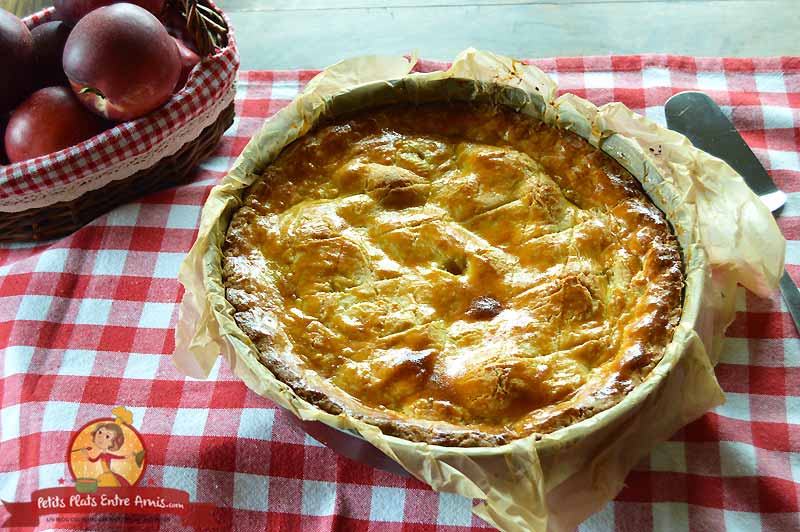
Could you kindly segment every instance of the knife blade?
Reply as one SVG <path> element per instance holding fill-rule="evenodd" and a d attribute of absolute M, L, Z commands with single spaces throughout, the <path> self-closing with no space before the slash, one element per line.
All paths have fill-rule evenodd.
<path fill-rule="evenodd" d="M 779 189 L 731 122 L 725 115 L 713 99 L 701 92 L 687 91 L 672 96 L 665 104 L 665 115 L 669 128 L 685 135 L 694 146 L 726 162 L 741 175 L 748 185 L 773 212 L 781 208 L 786 203 L 786 195 Z M 796 328 L 800 332 L 800 291 L 785 269 L 779 283 L 780 289 Z"/>
<path fill-rule="evenodd" d="M 665 103 L 665 113 L 668 127 L 685 135 L 694 146 L 725 161 L 740 174 L 748 185 L 773 212 L 785 204 L 786 196 L 776 185 L 734 126 L 712 98 L 702 92 L 686 91 L 673 96 Z"/>

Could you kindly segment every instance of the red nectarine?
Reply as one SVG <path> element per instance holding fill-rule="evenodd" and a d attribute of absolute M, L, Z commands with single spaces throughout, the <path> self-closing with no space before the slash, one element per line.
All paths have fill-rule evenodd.
<path fill-rule="evenodd" d="M 152 14 L 133 4 L 119 3 L 92 11 L 78 22 L 67 40 L 63 58 L 63 67 L 74 91 L 85 105 L 99 114 L 113 120 L 128 120 L 140 117 L 161 106 L 170 98 L 181 71 L 181 60 L 175 43 L 164 27 Z"/>
<path fill-rule="evenodd" d="M 6 152 L 10 161 L 14 163 L 58 151 L 81 142 L 107 129 L 111 124 L 87 110 L 78 100 L 70 89 L 65 87 L 48 87 L 35 92 L 16 109 L 9 120 L 4 136 Z"/>
<path fill-rule="evenodd" d="M 54 0 L 54 5 L 58 18 L 73 26 L 88 13 L 96 9 L 110 5 L 118 2 L 118 0 Z M 130 0 L 130 2 L 143 8 L 158 17 L 164 9 L 164 0 Z"/>
<path fill-rule="evenodd" d="M 8 160 L 5 153 L 4 140 L 4 136 L 6 128 L 6 120 L 4 116 L 0 121 L 0 165 L 4 165 L 8 164 Z"/>
<path fill-rule="evenodd" d="M 181 71 L 180 76 L 175 88 L 175 92 L 176 92 L 183 88 L 188 80 L 190 74 L 195 65 L 199 63 L 200 59 L 199 55 L 189 48 L 184 42 L 177 38 L 173 37 L 175 41 L 180 57 L 181 63 Z"/>
<path fill-rule="evenodd" d="M 68 85 L 68 81 L 63 71 L 62 60 L 64 47 L 70 32 L 70 27 L 62 21 L 51 21 L 35 27 L 30 31 L 33 38 L 33 44 L 35 63 L 35 88 L 40 88 L 57 85 Z"/>
<path fill-rule="evenodd" d="M 27 95 L 31 88 L 34 58 L 33 53 L 33 42 L 31 34 L 26 25 L 16 16 L 0 8 L 0 114 L 9 111 Z"/>

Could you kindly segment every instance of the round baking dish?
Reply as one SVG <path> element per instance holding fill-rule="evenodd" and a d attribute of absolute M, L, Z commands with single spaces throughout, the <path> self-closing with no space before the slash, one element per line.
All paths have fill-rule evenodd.
<path fill-rule="evenodd" d="M 517 88 L 496 84 L 487 84 L 476 91 L 473 80 L 453 78 L 430 83 L 427 87 L 428 93 L 414 93 L 411 101 L 416 104 L 439 102 L 465 101 L 477 104 L 487 103 L 504 105 L 538 119 L 544 119 L 545 107 L 543 98 L 535 94 L 528 94 Z M 411 95 L 402 82 L 391 82 L 366 85 L 350 92 L 334 96 L 326 102 L 326 109 L 317 122 L 331 123 L 341 116 L 347 116 L 372 108 L 408 102 Z M 394 472 L 405 471 L 355 432 L 332 427 L 320 421 L 308 421 L 296 420 L 301 428 L 340 454 L 375 467 Z M 571 121 L 569 116 L 559 117 L 558 127 L 571 129 L 590 142 L 591 129 L 586 129 L 577 121 Z M 606 152 L 623 165 L 633 160 L 633 155 L 625 155 L 623 146 L 617 144 L 617 149 Z M 614 146 L 613 142 L 605 138 L 604 146 Z M 255 170 L 260 173 L 262 167 Z"/>
<path fill-rule="evenodd" d="M 628 471 L 658 442 L 724 400 L 713 371 L 721 337 L 733 313 L 730 295 L 738 279 L 732 275 L 711 280 L 712 266 L 701 238 L 703 233 L 696 203 L 718 197 L 687 197 L 694 173 L 682 174 L 684 167 L 699 171 L 710 168 L 704 154 L 693 148 L 682 136 L 667 131 L 618 105 L 600 109 L 570 94 L 555 99 L 555 84 L 538 70 L 489 54 L 471 51 L 463 53 L 449 71 L 366 82 L 340 91 L 320 79 L 307 94 L 266 123 L 221 185 L 214 189 L 205 208 L 198 241 L 182 267 L 180 278 L 187 290 L 177 330 L 176 364 L 186 373 L 197 377 L 208 373 L 219 351 L 250 388 L 293 413 L 310 434 L 345 455 L 387 470 L 384 455 L 435 489 L 487 500 L 474 512 L 504 530 L 570 530 L 619 492 Z M 233 307 L 226 299 L 221 273 L 221 250 L 227 227 L 246 190 L 285 147 L 320 122 L 368 108 L 400 103 L 423 103 L 459 101 L 503 105 L 550 124 L 573 131 L 614 158 L 640 181 L 645 192 L 671 223 L 683 254 L 685 285 L 681 320 L 663 357 L 643 382 L 613 407 L 550 434 L 525 437 L 497 447 L 443 447 L 385 436 L 375 427 L 344 414 L 333 415 L 306 402 L 273 376 L 259 360 L 255 346 L 233 321 Z M 750 206 L 752 194 L 729 167 L 716 170 Z"/>
<path fill-rule="evenodd" d="M 259 350 L 262 363 L 299 396 L 334 415 L 343 411 L 400 438 L 446 446 L 495 446 L 532 434 L 545 434 L 611 407 L 640 382 L 660 359 L 681 311 L 682 261 L 665 218 L 644 197 L 636 181 L 609 158 L 574 135 L 547 128 L 504 105 L 487 105 L 477 97 L 469 106 L 421 102 L 419 107 L 381 107 L 377 115 L 358 109 L 356 115 L 338 116 L 335 97 L 320 129 L 293 144 L 265 173 L 264 183 L 255 184 L 229 226 L 222 264 L 227 296 L 237 311 L 233 317 Z M 390 197 L 383 188 L 399 179 L 431 183 L 429 192 L 398 190 Z M 493 316 L 473 317 L 470 300 L 502 301 Z M 317 275 L 328 276 L 328 260 L 347 265 L 320 289 Z M 273 222 L 274 201 L 290 206 L 309 198 L 316 201 L 288 209 Z M 261 261 L 258 249 L 281 270 L 276 282 Z M 433 168 L 424 162 L 428 149 L 438 153 L 446 145 L 458 155 L 434 155 Z M 406 304 L 431 314 L 420 322 L 406 316 Z M 411 389 L 439 401 L 415 401 L 408 412 Z M 304 364 L 306 360 L 322 363 L 324 377 Z M 368 176 L 339 176 L 353 165 Z M 541 252 L 575 257 L 539 261 Z M 517 209 L 491 210 L 516 198 Z M 574 223 L 575 245 L 563 230 Z M 463 261 L 455 275 L 446 262 Z M 607 232 L 599 227 L 624 227 L 623 233 Z M 292 250 L 269 244 L 277 238 Z M 599 258 L 601 239 L 609 245 Z M 373 271 L 363 279 L 352 272 Z M 633 299 L 631 285 L 643 291 Z M 411 300 L 397 295 L 414 291 Z M 398 262 L 388 267 L 382 256 Z M 551 270 L 558 261 L 568 266 Z M 345 307 L 337 297 L 351 300 Z M 554 345 L 552 334 L 562 335 Z M 335 205 L 338 215 L 327 214 Z"/>

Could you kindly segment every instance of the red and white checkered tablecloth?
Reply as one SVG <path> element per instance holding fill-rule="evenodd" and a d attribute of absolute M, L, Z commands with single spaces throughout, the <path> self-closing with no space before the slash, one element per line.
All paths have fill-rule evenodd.
<path fill-rule="evenodd" d="M 203 163 L 194 182 L 116 209 L 71 236 L 46 244 L 1 246 L 0 255 L 0 500 L 29 501 L 33 490 L 72 483 L 64 458 L 71 434 L 90 419 L 108 417 L 113 406 L 127 405 L 147 446 L 147 464 L 142 483 L 185 490 L 193 501 L 213 503 L 225 529 L 284 531 L 459 531 L 489 527 L 469 512 L 473 502 L 454 495 L 436 493 L 418 481 L 379 471 L 334 454 L 296 428 L 274 404 L 250 392 L 222 363 L 205 382 L 185 378 L 172 366 L 173 332 L 182 291 L 176 279 L 179 264 L 193 242 L 203 200 L 265 118 L 284 106 L 316 72 L 254 72 L 241 72 L 236 105 L 237 118 L 213 157 Z M 777 292 L 768 301 L 740 292 L 738 312 L 716 372 L 729 401 L 660 444 L 631 474 L 618 497 L 580 527 L 581 531 L 703 530 L 790 531 L 800 528 L 800 338 Z M 561 88 L 600 104 L 616 100 L 663 124 L 663 104 L 670 95 L 685 89 L 704 89 L 721 105 L 790 200 L 777 219 L 788 241 L 787 269 L 800 282 L 800 58 L 712 59 L 652 55 L 538 60 L 534 63 L 553 75 Z M 162 517 L 161 530 L 182 529 L 178 517 Z M 441 66 L 423 61 L 422 71 Z M 0 523 L 9 514 L 0 508 Z"/>

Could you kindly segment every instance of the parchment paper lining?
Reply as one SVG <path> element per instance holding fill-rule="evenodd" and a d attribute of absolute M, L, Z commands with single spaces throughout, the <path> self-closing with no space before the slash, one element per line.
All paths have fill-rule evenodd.
<path fill-rule="evenodd" d="M 657 443 L 725 400 L 713 372 L 725 330 L 735 314 L 734 292 L 737 282 L 764 297 L 774 289 L 783 270 L 785 242 L 770 212 L 727 164 L 692 147 L 682 135 L 665 129 L 615 102 L 599 108 L 569 93 L 556 99 L 556 84 L 537 68 L 491 53 L 468 49 L 458 55 L 449 70 L 412 75 L 413 58 L 368 56 L 343 61 L 321 72 L 291 104 L 265 122 L 260 132 L 252 138 L 226 177 L 213 189 L 203 209 L 197 240 L 182 266 L 179 277 L 186 289 L 176 330 L 175 364 L 187 375 L 205 379 L 219 353 L 250 388 L 300 417 L 359 434 L 432 488 L 484 500 L 473 511 L 497 528 L 508 531 L 570 530 L 616 495 L 630 469 Z M 225 298 L 221 277 L 221 248 L 232 212 L 240 205 L 242 192 L 287 144 L 306 133 L 321 117 L 394 101 L 448 100 L 491 100 L 574 131 L 615 158 L 642 182 L 644 189 L 672 223 L 684 253 L 686 286 L 682 318 L 664 357 L 644 382 L 613 408 L 537 440 L 532 436 L 495 448 L 447 448 L 384 436 L 377 428 L 344 415 L 335 416 L 304 402 L 258 362 L 256 349 L 232 319 L 233 308 Z"/>

